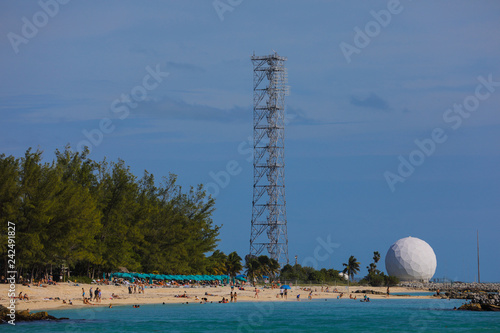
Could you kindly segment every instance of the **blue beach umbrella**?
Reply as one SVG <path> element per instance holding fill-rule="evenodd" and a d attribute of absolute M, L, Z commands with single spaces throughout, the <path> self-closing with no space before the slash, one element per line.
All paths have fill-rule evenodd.
<path fill-rule="evenodd" d="M 279 288 L 282 289 L 290 289 L 292 288 L 288 285 L 283 285 Z"/>

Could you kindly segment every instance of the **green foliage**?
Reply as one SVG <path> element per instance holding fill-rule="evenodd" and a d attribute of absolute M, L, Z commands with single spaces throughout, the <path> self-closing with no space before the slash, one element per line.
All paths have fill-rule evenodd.
<path fill-rule="evenodd" d="M 234 277 L 243 269 L 242 262 L 241 264 L 242 258 L 236 253 L 238 252 L 233 252 L 228 255 L 226 262 L 226 270 L 229 276 Z M 279 263 L 278 265 L 278 270 L 279 268 Z"/>
<path fill-rule="evenodd" d="M 380 274 L 375 273 L 371 273 L 367 276 L 369 277 L 368 280 L 370 285 L 373 286 L 382 286 L 386 284 L 385 281 L 385 277 L 384 273 L 378 273 Z"/>
<path fill-rule="evenodd" d="M 89 276 L 73 276 L 69 279 L 73 282 L 76 283 L 89 284 L 91 283 L 93 279 L 88 277 Z"/>
<path fill-rule="evenodd" d="M 377 269 L 377 264 L 380 259 L 380 254 L 378 251 L 374 251 L 373 262 L 367 267 L 368 271 L 368 275 L 363 278 L 360 282 L 360 284 L 368 284 L 372 286 L 391 286 L 399 284 L 399 279 L 393 276 L 388 276 L 384 274 L 384 273 Z"/>
<path fill-rule="evenodd" d="M 193 274 L 206 273 L 211 262 L 204 254 L 214 250 L 218 242 L 219 226 L 215 226 L 211 218 L 215 202 L 211 197 L 207 197 L 202 186 L 192 187 L 185 193 L 181 193 L 175 174 L 163 179 L 160 185 L 156 185 L 154 176 L 146 171 L 139 181 L 121 159 L 115 163 L 106 161 L 96 162 L 88 158 L 88 151 L 81 153 L 72 152 L 69 146 L 63 151 L 56 151 L 53 163 L 42 163 L 42 152 L 28 149 L 22 158 L 0 155 L 0 223 L 7 226 L 7 220 L 16 223 L 16 263 L 21 275 L 37 277 L 42 277 L 64 265 L 68 265 L 73 275 L 101 276 L 103 272 L 109 272 L 125 266 L 129 271 L 158 271 L 173 274 Z M 6 257 L 6 227 L 0 233 L 2 261 Z M 225 265 L 220 269 L 225 273 Z"/>
<path fill-rule="evenodd" d="M 353 276 L 358 273 L 360 264 L 355 257 L 351 255 L 349 259 L 348 258 L 348 263 L 343 263 L 344 268 L 343 273 L 347 274 L 351 280 L 355 277 Z"/>
<path fill-rule="evenodd" d="M 316 270 L 311 267 L 303 267 L 299 264 L 292 266 L 288 264 L 282 268 L 280 277 L 281 281 L 300 281 L 307 282 L 305 281 L 318 282 L 342 282 L 343 280 L 339 275 L 339 271 L 333 269 L 329 269 L 323 268 L 320 270 Z"/>
<path fill-rule="evenodd" d="M 397 277 L 393 276 L 385 276 L 385 284 L 389 286 L 394 286 L 400 283 L 400 281 Z"/>
<path fill-rule="evenodd" d="M 221 275 L 226 274 L 227 256 L 221 251 L 216 249 L 210 257 L 208 257 L 208 261 L 209 261 L 207 269 L 208 274 L 219 275 Z"/>

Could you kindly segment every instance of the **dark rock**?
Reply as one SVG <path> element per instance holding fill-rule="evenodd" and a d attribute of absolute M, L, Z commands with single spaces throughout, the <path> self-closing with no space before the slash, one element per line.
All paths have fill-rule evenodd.
<path fill-rule="evenodd" d="M 69 319 L 67 318 L 57 318 L 48 314 L 47 312 L 43 311 L 31 314 L 26 309 L 21 311 L 15 311 L 15 322 L 27 321 L 48 320 L 54 320 Z M 5 307 L 0 305 L 0 323 L 5 323 L 12 319 L 8 315 L 11 311 Z"/>
<path fill-rule="evenodd" d="M 352 293 L 372 294 L 380 295 L 384 295 L 387 293 L 381 292 L 380 292 L 372 290 L 357 290 Z"/>

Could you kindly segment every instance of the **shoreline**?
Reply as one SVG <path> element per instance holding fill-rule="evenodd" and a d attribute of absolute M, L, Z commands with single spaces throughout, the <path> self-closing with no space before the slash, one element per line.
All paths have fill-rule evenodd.
<path fill-rule="evenodd" d="M 129 294 L 127 286 L 102 285 L 90 284 L 60 284 L 54 286 L 40 287 L 16 285 L 16 297 L 20 292 L 27 294 L 31 300 L 16 300 L 16 310 L 45 311 L 76 308 L 74 309 L 88 308 L 126 305 L 167 304 L 200 303 L 202 298 L 207 298 L 208 302 L 217 303 L 224 298 L 228 299 L 231 291 L 230 286 L 222 287 L 183 287 L 161 288 L 146 288 L 144 294 Z M 284 302 L 297 301 L 296 297 L 299 293 L 301 301 L 307 301 L 310 291 L 305 289 L 310 287 L 292 286 L 292 290 L 288 290 L 288 299 L 283 299 L 278 296 L 280 289 L 263 289 L 259 287 L 259 297 L 254 299 L 254 288 L 246 285 L 244 290 L 233 289 L 238 295 L 237 302 Z M 354 293 L 358 290 L 371 290 L 380 294 L 366 294 L 371 299 L 441 299 L 441 296 L 423 295 L 414 296 L 408 295 L 392 295 L 392 293 L 408 293 L 429 292 L 429 290 L 403 287 L 391 287 L 391 295 L 387 297 L 385 287 L 351 286 L 342 299 L 349 299 L 349 293 L 358 300 L 363 298 L 364 293 Z M 96 286 L 102 290 L 102 302 L 91 305 L 83 304 L 82 289 L 83 287 L 87 296 L 90 288 L 95 290 Z M 331 291 L 336 286 L 329 286 L 330 292 L 321 292 L 321 287 L 311 287 L 312 292 L 312 299 L 337 299 L 340 293 Z M 8 297 L 9 285 L 3 283 L 0 287 L 0 305 L 8 306 L 10 301 Z M 339 287 L 340 291 L 347 291 L 347 286 Z M 64 304 L 63 299 L 67 302 L 72 301 L 73 305 Z M 118 295 L 120 298 L 111 298 L 112 294 Z M 189 297 L 175 297 L 175 295 L 185 295 Z"/>

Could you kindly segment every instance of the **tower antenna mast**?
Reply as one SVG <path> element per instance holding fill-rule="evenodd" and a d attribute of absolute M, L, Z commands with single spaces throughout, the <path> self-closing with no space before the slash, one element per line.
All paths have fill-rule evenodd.
<path fill-rule="evenodd" d="M 278 261 L 281 265 L 289 263 L 288 246 L 285 189 L 284 131 L 285 121 L 285 97 L 288 93 L 287 80 L 287 72 L 284 64 L 287 58 L 280 56 L 273 49 L 273 54 L 262 56 L 252 56 L 253 72 L 253 160 L 254 173 L 250 249 L 250 254 L 257 256 L 262 254 L 266 249 L 270 257 Z"/>

